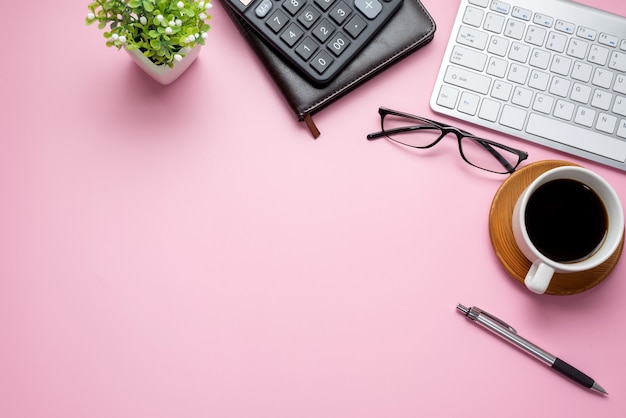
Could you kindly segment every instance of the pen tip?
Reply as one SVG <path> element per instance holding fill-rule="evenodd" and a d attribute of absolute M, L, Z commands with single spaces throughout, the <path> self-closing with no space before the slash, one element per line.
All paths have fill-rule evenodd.
<path fill-rule="evenodd" d="M 464 314 L 467 314 L 469 311 L 469 309 L 461 304 L 458 304 L 457 306 L 457 310 L 458 310 Z"/>
<path fill-rule="evenodd" d="M 606 395 L 608 395 L 608 391 L 607 393 L 605 389 L 604 389 L 596 382 L 594 382 L 591 388 L 591 389 Z"/>

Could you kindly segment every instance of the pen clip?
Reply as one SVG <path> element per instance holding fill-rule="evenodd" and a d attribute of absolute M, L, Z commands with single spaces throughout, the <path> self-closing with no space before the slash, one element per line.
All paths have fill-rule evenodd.
<path fill-rule="evenodd" d="M 487 317 L 498 324 L 499 325 L 505 328 L 511 332 L 517 334 L 517 332 L 514 328 L 504 321 L 493 315 L 477 307 L 472 307 L 470 311 L 474 311 L 476 312 L 472 312 L 474 316 L 483 315 Z"/>

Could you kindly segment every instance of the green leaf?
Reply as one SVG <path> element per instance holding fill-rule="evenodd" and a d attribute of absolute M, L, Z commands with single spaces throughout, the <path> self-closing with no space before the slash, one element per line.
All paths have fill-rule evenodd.
<path fill-rule="evenodd" d="M 130 0 L 128 4 L 131 8 L 136 8 L 142 5 L 142 1 L 140 0 Z"/>
<path fill-rule="evenodd" d="M 148 12 L 152 12 L 154 9 L 154 3 L 149 0 L 143 0 L 143 6 L 147 13 Z"/>

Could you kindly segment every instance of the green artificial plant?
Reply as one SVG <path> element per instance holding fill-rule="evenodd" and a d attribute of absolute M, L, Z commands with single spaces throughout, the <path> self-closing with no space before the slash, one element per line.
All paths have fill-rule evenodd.
<path fill-rule="evenodd" d="M 207 22 L 211 17 L 207 12 L 212 6 L 209 0 L 202 1 L 192 0 L 95 0 L 88 5 L 89 12 L 86 18 L 87 26 L 98 21 L 98 27 L 105 30 L 106 46 L 114 46 L 119 49 L 123 47 L 128 50 L 139 50 L 156 65 L 167 65 L 171 67 L 178 61 L 182 60 L 185 54 L 181 51 L 183 47 L 193 48 L 196 44 L 204 45 L 210 27 Z"/>

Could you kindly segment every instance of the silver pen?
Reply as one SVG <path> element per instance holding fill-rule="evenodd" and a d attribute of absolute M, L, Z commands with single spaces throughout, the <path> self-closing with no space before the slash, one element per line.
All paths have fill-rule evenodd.
<path fill-rule="evenodd" d="M 562 360 L 544 350 L 518 335 L 516 330 L 505 322 L 479 308 L 475 307 L 468 308 L 458 303 L 457 310 L 464 314 L 467 318 L 480 325 L 521 349 L 562 374 L 585 387 L 606 395 L 609 395 L 601 386 L 590 377 L 580 371 Z"/>

